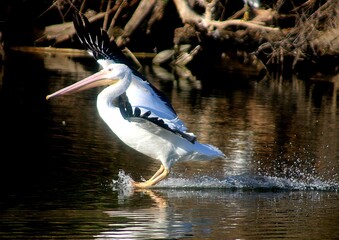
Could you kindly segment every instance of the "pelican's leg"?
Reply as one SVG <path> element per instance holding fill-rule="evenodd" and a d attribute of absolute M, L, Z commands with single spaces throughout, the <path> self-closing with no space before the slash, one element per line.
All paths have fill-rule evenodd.
<path fill-rule="evenodd" d="M 150 181 L 154 179 L 160 175 L 164 170 L 165 167 L 161 164 L 161 165 L 157 172 L 148 180 L 146 181 Z"/>
<path fill-rule="evenodd" d="M 150 179 L 144 182 L 134 182 L 133 185 L 138 188 L 147 188 L 152 186 L 156 184 L 167 177 L 169 174 L 170 172 L 171 171 L 163 166 L 150 178 Z M 163 171 L 160 171 L 161 170 Z"/>
<path fill-rule="evenodd" d="M 155 174 L 149 179 L 144 182 L 135 182 L 133 183 L 134 185 L 135 186 L 139 184 L 139 185 L 142 184 L 144 185 L 148 182 L 150 182 L 157 177 L 164 171 L 165 167 L 163 165 L 162 163 L 160 167 Z"/>

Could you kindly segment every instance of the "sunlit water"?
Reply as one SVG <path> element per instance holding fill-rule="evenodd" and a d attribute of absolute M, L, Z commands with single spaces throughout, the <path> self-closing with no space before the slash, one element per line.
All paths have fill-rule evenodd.
<path fill-rule="evenodd" d="M 170 98 L 179 116 L 200 141 L 215 145 L 226 154 L 226 158 L 205 162 L 189 162 L 176 164 L 169 178 L 149 190 L 133 190 L 130 179 L 139 180 L 148 178 L 159 168 L 159 163 L 138 153 L 121 143 L 98 116 L 95 99 L 100 89 L 95 89 L 46 101 L 46 95 L 87 76 L 99 69 L 91 58 L 13 53 L 8 56 L 8 63 L 1 67 L 0 97 L 1 125 L 1 156 L 0 239 L 165 239 L 274 239 L 278 238 L 313 239 L 336 239 L 339 235 L 339 176 L 338 83 L 306 81 L 294 77 L 267 77 L 260 80 L 236 74 L 215 74 L 209 69 L 198 77 L 190 76 L 188 71 L 184 78 L 146 64 L 142 72 Z"/>

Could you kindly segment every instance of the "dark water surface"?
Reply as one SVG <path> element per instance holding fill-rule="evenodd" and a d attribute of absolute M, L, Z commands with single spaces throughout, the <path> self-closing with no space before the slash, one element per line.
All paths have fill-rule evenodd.
<path fill-rule="evenodd" d="M 46 95 L 87 76 L 99 69 L 91 58 L 48 54 L 36 55 L 16 52 L 8 54 L 8 62 L 1 67 L 0 76 L 0 175 L 0 239 L 212 239 L 337 239 L 339 235 L 339 138 L 338 83 L 303 81 L 294 76 L 265 78 L 259 81 L 236 74 L 216 75 L 209 69 L 196 79 L 188 77 L 176 77 L 166 72 L 161 72 L 146 64 L 143 70 L 153 84 L 169 96 L 178 114 L 200 141 L 212 144 L 220 148 L 228 157 L 224 160 L 220 159 L 208 162 L 182 163 L 175 166 L 169 178 L 150 190 L 133 191 L 129 183 L 130 179 L 148 178 L 159 168 L 159 163 L 132 150 L 119 141 L 99 117 L 96 108 L 96 96 L 101 89 L 92 89 L 82 93 L 45 100 Z"/>

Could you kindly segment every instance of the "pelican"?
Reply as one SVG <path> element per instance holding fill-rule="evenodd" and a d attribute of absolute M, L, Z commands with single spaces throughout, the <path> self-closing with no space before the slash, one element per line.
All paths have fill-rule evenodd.
<path fill-rule="evenodd" d="M 130 64 L 128 59 L 118 47 L 114 41 L 110 42 L 108 35 L 103 29 L 95 28 L 91 25 L 86 17 L 76 13 L 73 22 L 78 37 L 80 41 L 87 50 L 97 61 L 101 65 L 102 70 L 90 76 L 71 85 L 46 96 L 46 99 L 81 91 L 91 88 L 101 86 L 107 86 L 97 95 L 97 108 L 100 116 L 118 138 L 127 145 L 135 150 L 161 162 L 159 170 L 147 181 L 133 182 L 133 186 L 137 188 L 147 188 L 155 185 L 168 176 L 172 167 L 176 162 L 187 161 L 199 161 L 210 160 L 224 157 L 224 153 L 212 145 L 199 143 L 193 133 L 188 132 L 186 126 L 178 117 L 171 104 L 164 94 L 157 89 L 139 72 Z"/>

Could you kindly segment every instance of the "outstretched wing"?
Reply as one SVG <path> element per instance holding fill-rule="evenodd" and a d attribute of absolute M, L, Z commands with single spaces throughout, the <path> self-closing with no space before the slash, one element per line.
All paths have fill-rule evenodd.
<path fill-rule="evenodd" d="M 82 44 L 87 50 L 97 61 L 103 60 L 107 60 L 114 63 L 122 63 L 127 65 L 131 68 L 131 63 L 122 52 L 114 41 L 110 42 L 109 37 L 105 31 L 99 28 L 92 26 L 89 21 L 86 17 L 79 14 L 75 12 L 73 22 L 77 35 L 79 39 Z"/>

